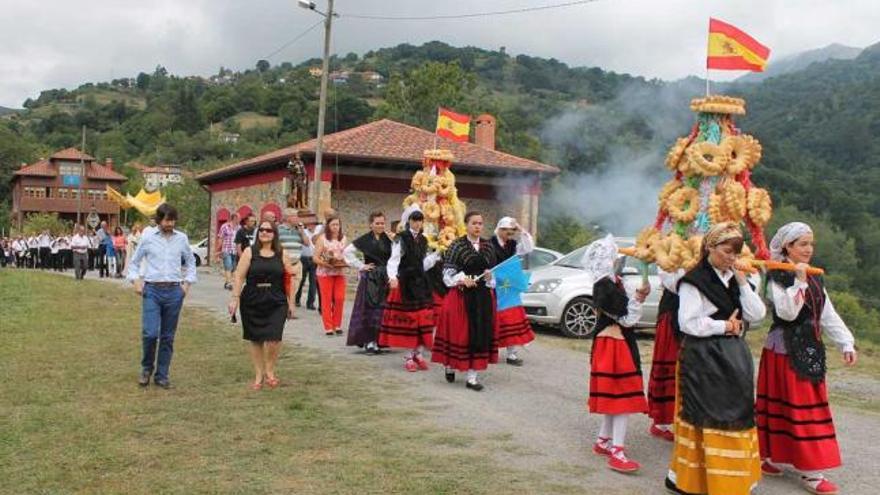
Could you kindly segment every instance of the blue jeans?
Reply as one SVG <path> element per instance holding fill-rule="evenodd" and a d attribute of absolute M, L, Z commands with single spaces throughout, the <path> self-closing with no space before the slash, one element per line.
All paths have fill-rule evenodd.
<path fill-rule="evenodd" d="M 295 296 L 295 300 L 298 304 L 300 302 L 304 286 L 308 279 L 309 286 L 307 290 L 307 307 L 312 307 L 314 306 L 317 289 L 317 281 L 316 270 L 317 266 L 309 255 L 301 257 L 302 269 L 302 278 Z"/>
<path fill-rule="evenodd" d="M 222 253 L 223 269 L 227 272 L 231 272 L 235 271 L 236 266 L 237 262 L 237 255 L 234 253 L 226 253 Z"/>
<path fill-rule="evenodd" d="M 145 284 L 143 293 L 142 316 L 142 342 L 143 348 L 142 367 L 143 371 L 152 374 L 155 360 L 156 364 L 155 381 L 167 381 L 173 350 L 173 342 L 184 297 L 182 286 L 158 286 L 150 284 Z M 156 350 L 158 342 L 158 359 L 156 359 Z"/>

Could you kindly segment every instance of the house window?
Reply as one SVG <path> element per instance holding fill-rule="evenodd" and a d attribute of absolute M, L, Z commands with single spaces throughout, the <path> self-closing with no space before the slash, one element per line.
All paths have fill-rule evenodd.
<path fill-rule="evenodd" d="M 58 188 L 56 191 L 56 197 L 60 199 L 67 199 L 68 195 L 68 189 L 66 188 Z"/>
<path fill-rule="evenodd" d="M 81 167 L 79 164 L 69 164 L 65 163 L 59 165 L 59 175 L 78 176 L 80 175 Z"/>

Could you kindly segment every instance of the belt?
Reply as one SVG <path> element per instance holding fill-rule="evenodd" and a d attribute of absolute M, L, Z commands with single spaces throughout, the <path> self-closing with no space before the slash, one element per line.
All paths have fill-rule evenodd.
<path fill-rule="evenodd" d="M 173 287 L 180 286 L 182 282 L 145 282 L 146 285 L 150 285 L 158 287 Z"/>
<path fill-rule="evenodd" d="M 263 289 L 272 287 L 272 284 L 270 283 L 258 283 L 253 285 L 258 288 L 263 288 Z"/>

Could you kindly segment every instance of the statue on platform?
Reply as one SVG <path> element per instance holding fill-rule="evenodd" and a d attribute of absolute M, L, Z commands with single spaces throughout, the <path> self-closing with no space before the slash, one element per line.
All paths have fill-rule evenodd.
<path fill-rule="evenodd" d="M 287 169 L 289 173 L 291 181 L 291 186 L 287 201 L 287 207 L 300 209 L 308 207 L 308 179 L 304 162 L 302 160 L 298 151 L 287 164 Z"/>

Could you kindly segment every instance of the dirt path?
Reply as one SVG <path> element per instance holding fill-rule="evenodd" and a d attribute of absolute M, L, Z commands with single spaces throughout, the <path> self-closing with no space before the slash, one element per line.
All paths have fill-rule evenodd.
<path fill-rule="evenodd" d="M 347 348 L 343 337 L 328 338 L 323 335 L 318 314 L 300 308 L 299 319 L 288 324 L 284 339 L 308 348 L 319 349 L 338 359 L 370 362 L 375 368 L 375 379 L 400 383 L 435 421 L 476 435 L 500 440 L 499 458 L 529 471 L 537 471 L 563 483 L 581 486 L 589 493 L 653 494 L 665 493 L 662 487 L 671 445 L 647 435 L 648 419 L 642 415 L 632 417 L 627 440 L 631 457 L 643 463 L 643 469 L 637 476 L 614 474 L 589 450 L 599 421 L 585 411 L 585 401 L 588 357 L 582 353 L 537 342 L 527 348 L 523 355 L 527 365 L 518 369 L 502 364 L 492 367 L 482 376 L 487 389 L 479 394 L 465 389 L 461 375 L 453 386 L 444 382 L 442 368 L 435 366 L 428 372 L 408 373 L 403 371 L 402 353 L 368 356 L 353 348 Z M 829 474 L 841 487 L 841 493 L 873 495 L 877 493 L 880 477 L 876 473 L 876 460 L 880 452 L 880 415 L 843 407 L 835 407 L 835 418 L 845 466 Z M 208 307 L 224 315 L 228 295 L 218 277 L 200 269 L 200 283 L 195 287 L 187 303 Z M 805 493 L 791 478 L 775 479 L 763 479 L 755 493 L 768 495 Z M 872 387 L 880 387 L 880 380 L 873 380 Z M 836 384 L 830 382 L 833 394 Z"/>

